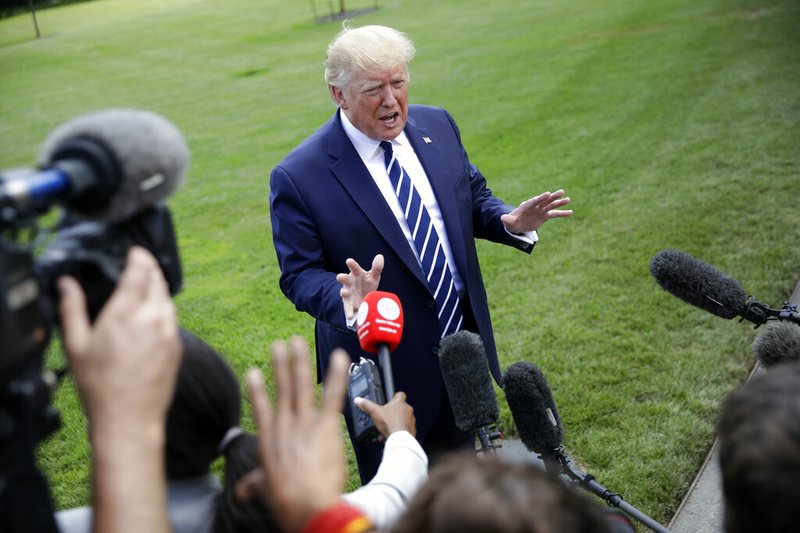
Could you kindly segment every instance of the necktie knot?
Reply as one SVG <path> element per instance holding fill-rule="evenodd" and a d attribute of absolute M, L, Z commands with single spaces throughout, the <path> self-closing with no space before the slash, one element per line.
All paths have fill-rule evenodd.
<path fill-rule="evenodd" d="M 384 153 L 384 158 L 387 168 L 390 166 L 392 158 L 393 152 L 392 145 L 390 141 L 381 141 L 379 144 Z"/>

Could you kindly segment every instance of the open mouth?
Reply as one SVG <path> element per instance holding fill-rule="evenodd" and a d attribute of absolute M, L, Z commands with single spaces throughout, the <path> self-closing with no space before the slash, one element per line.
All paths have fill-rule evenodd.
<path fill-rule="evenodd" d="M 392 123 L 396 121 L 399 117 L 399 113 L 395 112 L 381 117 L 380 120 L 386 123 Z"/>

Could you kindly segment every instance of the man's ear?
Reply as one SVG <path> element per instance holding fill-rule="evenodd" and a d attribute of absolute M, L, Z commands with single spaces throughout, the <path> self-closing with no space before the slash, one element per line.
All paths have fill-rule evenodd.
<path fill-rule="evenodd" d="M 342 89 L 329 84 L 329 89 L 333 99 L 337 106 L 343 110 L 348 109 L 348 105 L 343 93 Z"/>

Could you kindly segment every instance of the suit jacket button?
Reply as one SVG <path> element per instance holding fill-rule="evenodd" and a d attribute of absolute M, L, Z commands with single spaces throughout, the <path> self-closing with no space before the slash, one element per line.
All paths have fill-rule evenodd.
<path fill-rule="evenodd" d="M 430 300 L 427 302 L 427 306 L 431 309 L 435 309 L 436 305 L 436 304 L 435 300 Z"/>
<path fill-rule="evenodd" d="M 432 352 L 434 356 L 438 356 L 439 348 L 439 346 L 433 346 L 432 348 Z"/>

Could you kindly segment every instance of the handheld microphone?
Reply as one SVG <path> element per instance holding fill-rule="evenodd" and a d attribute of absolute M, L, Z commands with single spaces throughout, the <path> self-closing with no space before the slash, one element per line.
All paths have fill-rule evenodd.
<path fill-rule="evenodd" d="M 790 361 L 797 362 L 800 358 L 800 325 L 781 321 L 768 323 L 755 337 L 752 346 L 755 357 L 766 368 L 778 363 Z"/>
<path fill-rule="evenodd" d="M 510 365 L 503 376 L 505 396 L 521 440 L 528 450 L 538 453 L 544 462 L 547 472 L 559 475 L 564 475 L 584 489 L 601 498 L 609 505 L 616 507 L 652 530 L 661 533 L 669 533 L 669 530 L 625 501 L 620 494 L 614 493 L 598 483 L 591 474 L 580 474 L 573 469 L 561 443 L 563 432 L 551 390 L 541 370 L 533 363 L 520 361 Z"/>
<path fill-rule="evenodd" d="M 155 113 L 128 109 L 111 109 L 78 117 L 58 127 L 46 139 L 39 154 L 39 170 L 27 169 L 12 169 L 0 175 L 0 206 L 10 206 L 21 211 L 32 209 L 43 211 L 59 201 L 79 215 L 111 223 L 123 221 L 140 211 L 155 204 L 170 194 L 182 183 L 189 161 L 189 150 L 183 136 L 175 126 Z"/>
<path fill-rule="evenodd" d="M 797 306 L 785 302 L 781 310 L 773 309 L 745 295 L 745 291 L 737 281 L 686 253 L 676 250 L 662 250 L 652 258 L 650 265 L 650 271 L 662 288 L 688 303 L 726 319 L 731 319 L 737 316 L 754 324 L 756 328 L 769 320 L 787 320 L 800 325 L 800 315 L 797 311 Z"/>
<path fill-rule="evenodd" d="M 501 447 L 491 442 L 501 436 L 496 427 L 499 417 L 499 409 L 489 370 L 483 341 L 479 335 L 462 329 L 441 339 L 438 353 L 441 371 L 452 409 L 456 426 L 462 431 L 475 435 L 481 444 L 480 453 L 495 453 L 495 449 Z"/>
<path fill-rule="evenodd" d="M 393 375 L 389 352 L 395 349 L 401 341 L 404 321 L 402 306 L 399 299 L 395 294 L 383 291 L 372 291 L 365 296 L 359 308 L 357 318 L 357 332 L 361 348 L 370 353 L 378 353 L 383 376 L 383 385 L 387 400 L 391 400 L 395 393 Z"/>

